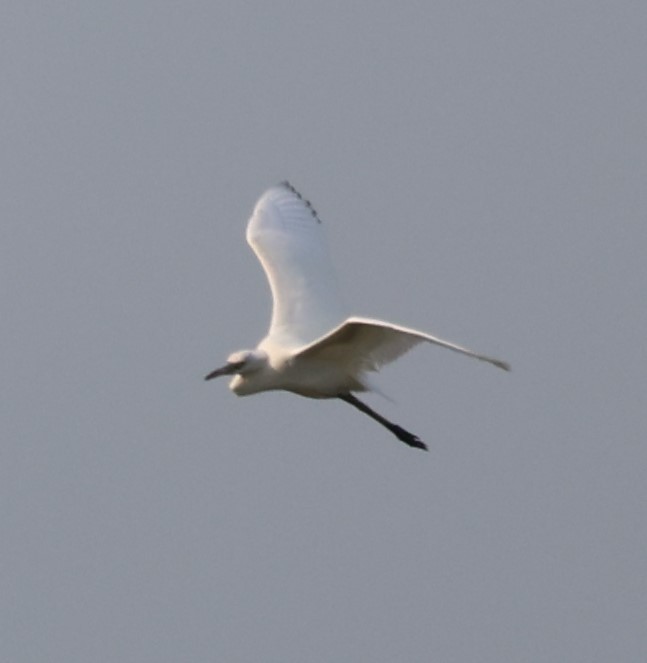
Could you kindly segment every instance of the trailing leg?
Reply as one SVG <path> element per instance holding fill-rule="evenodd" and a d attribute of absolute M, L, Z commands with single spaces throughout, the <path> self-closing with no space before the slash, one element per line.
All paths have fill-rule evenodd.
<path fill-rule="evenodd" d="M 389 421 L 375 411 L 352 394 L 348 393 L 339 395 L 340 399 L 350 404 L 379 423 L 393 433 L 399 440 L 412 447 L 427 450 L 426 444 L 420 440 L 417 436 L 407 431 L 401 427 Z"/>

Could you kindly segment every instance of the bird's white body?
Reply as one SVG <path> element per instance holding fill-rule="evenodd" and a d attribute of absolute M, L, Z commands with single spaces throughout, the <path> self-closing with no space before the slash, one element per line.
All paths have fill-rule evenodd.
<path fill-rule="evenodd" d="M 343 398 L 379 421 L 411 446 L 425 446 L 416 437 L 385 420 L 356 399 L 350 393 L 373 390 L 368 374 L 393 361 L 421 342 L 429 342 L 509 370 L 506 363 L 421 332 L 378 320 L 348 316 L 339 291 L 324 235 L 323 224 L 310 204 L 289 183 L 285 182 L 266 191 L 257 202 L 247 227 L 247 240 L 259 259 L 266 273 L 273 296 L 273 313 L 268 333 L 255 350 L 238 352 L 230 356 L 226 365 L 208 375 L 208 379 L 226 374 L 234 375 L 229 387 L 239 396 L 271 390 L 284 390 L 312 398 Z"/>

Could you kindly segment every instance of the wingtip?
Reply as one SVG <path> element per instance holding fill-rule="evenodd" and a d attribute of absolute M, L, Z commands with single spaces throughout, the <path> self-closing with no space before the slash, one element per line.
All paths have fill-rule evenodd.
<path fill-rule="evenodd" d="M 309 210 L 315 220 L 319 223 L 321 223 L 321 219 L 314 208 L 311 202 L 307 199 L 286 179 L 280 182 L 277 186 L 286 189 L 300 200 Z"/>
<path fill-rule="evenodd" d="M 300 199 L 306 202 L 301 193 L 286 179 L 280 182 L 277 186 L 286 189 Z"/>
<path fill-rule="evenodd" d="M 507 362 L 501 360 L 495 359 L 494 359 L 490 362 L 497 367 L 508 372 L 512 371 L 511 370 L 511 365 Z"/>

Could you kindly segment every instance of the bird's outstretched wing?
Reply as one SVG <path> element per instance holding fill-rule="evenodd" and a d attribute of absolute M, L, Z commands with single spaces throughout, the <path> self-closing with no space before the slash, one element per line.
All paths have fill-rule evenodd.
<path fill-rule="evenodd" d="M 504 370 L 511 370 L 506 362 L 474 352 L 466 348 L 413 329 L 403 327 L 386 322 L 352 316 L 328 333 L 309 344 L 295 351 L 294 357 L 338 362 L 348 367 L 349 371 L 376 371 L 382 366 L 394 361 L 420 343 L 429 342 L 492 364 Z"/>
<path fill-rule="evenodd" d="M 247 240 L 262 264 L 270 284 L 273 298 L 273 312 L 268 336 L 275 343 L 292 347 L 306 344 L 323 335 L 342 321 L 345 316 L 321 222 L 311 205 L 289 183 L 285 182 L 266 191 L 257 202 L 247 227 Z"/>

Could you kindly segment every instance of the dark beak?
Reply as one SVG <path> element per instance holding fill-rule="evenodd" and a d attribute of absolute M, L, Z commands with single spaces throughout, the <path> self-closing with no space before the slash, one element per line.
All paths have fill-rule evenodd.
<path fill-rule="evenodd" d="M 232 364 L 227 364 L 220 368 L 213 371 L 204 377 L 205 380 L 209 380 L 225 375 L 230 375 L 235 372 L 236 366 Z"/>

